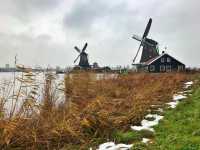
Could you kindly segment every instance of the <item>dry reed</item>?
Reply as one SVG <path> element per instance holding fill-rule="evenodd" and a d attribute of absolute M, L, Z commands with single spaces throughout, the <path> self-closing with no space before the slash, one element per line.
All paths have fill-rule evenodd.
<path fill-rule="evenodd" d="M 3 149 L 15 148 L 30 149 L 59 149 L 63 147 L 69 149 L 68 145 L 74 145 L 85 146 L 85 143 L 90 143 L 95 138 L 109 138 L 115 129 L 128 129 L 132 123 L 137 125 L 151 107 L 151 105 L 161 105 L 169 101 L 173 94 L 179 90 L 184 81 L 189 79 L 191 77 L 183 73 L 159 74 L 145 74 L 141 73 L 137 74 L 121 75 L 114 78 L 108 78 L 107 75 L 98 80 L 95 79 L 96 75 L 94 73 L 82 72 L 71 75 L 66 75 L 64 82 L 64 89 L 59 89 L 64 91 L 65 95 L 65 99 L 57 105 L 55 96 L 58 89 L 58 85 L 53 87 L 55 78 L 53 73 L 47 73 L 45 77 L 45 82 L 43 92 L 42 100 L 38 102 L 38 84 L 36 84 L 36 74 L 29 69 L 22 68 L 24 72 L 20 78 L 16 79 L 21 83 L 18 90 L 15 89 L 12 107 L 8 117 L 4 113 L 4 104 L 8 99 L 5 94 L 0 97 L 1 110 L 0 133 L 0 148 Z M 3 90 L 5 93 L 12 90 Z M 20 108 L 17 107 L 20 102 Z"/>

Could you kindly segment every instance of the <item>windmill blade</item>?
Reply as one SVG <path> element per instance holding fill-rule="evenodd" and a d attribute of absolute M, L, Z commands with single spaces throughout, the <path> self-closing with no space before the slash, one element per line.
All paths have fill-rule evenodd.
<path fill-rule="evenodd" d="M 86 42 L 82 50 L 83 53 L 86 49 L 88 44 Z"/>
<path fill-rule="evenodd" d="M 74 61 L 75 64 L 76 62 L 80 56 L 79 54 L 78 56 Z"/>
<path fill-rule="evenodd" d="M 139 36 L 134 34 L 132 37 L 134 39 L 138 41 L 142 42 L 142 37 Z"/>
<path fill-rule="evenodd" d="M 143 39 L 147 37 L 151 27 L 152 21 L 152 19 L 150 18 L 145 30 L 145 31 L 142 38 L 143 38 Z"/>
<path fill-rule="evenodd" d="M 79 53 L 81 53 L 80 49 L 76 46 L 73 48 Z"/>
<path fill-rule="evenodd" d="M 135 56 L 133 60 L 133 63 L 135 63 L 135 61 L 139 53 L 140 49 L 142 45 L 142 41 L 139 47 Z"/>

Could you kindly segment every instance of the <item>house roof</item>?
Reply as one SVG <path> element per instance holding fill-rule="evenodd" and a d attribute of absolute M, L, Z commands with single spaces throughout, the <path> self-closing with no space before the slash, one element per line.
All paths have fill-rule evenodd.
<path fill-rule="evenodd" d="M 161 57 L 159 56 L 161 55 L 157 56 L 153 58 L 152 58 L 149 60 L 145 62 L 143 62 L 147 65 L 154 61 L 155 60 Z"/>
<path fill-rule="evenodd" d="M 166 53 L 164 53 L 160 55 L 147 61 L 148 62 L 145 62 L 146 65 L 150 65 L 151 64 L 160 58 L 165 55 L 167 55 L 174 59 L 180 63 L 183 64 L 183 63 L 177 60 L 177 59 Z"/>

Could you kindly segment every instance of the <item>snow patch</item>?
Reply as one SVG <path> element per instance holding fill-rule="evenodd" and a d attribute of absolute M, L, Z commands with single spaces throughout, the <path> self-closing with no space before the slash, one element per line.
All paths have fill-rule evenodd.
<path fill-rule="evenodd" d="M 180 94 L 175 94 L 173 97 L 173 101 L 165 104 L 169 105 L 169 108 L 176 108 L 177 104 L 178 106 L 179 101 L 181 101 L 183 99 L 188 98 L 184 95 Z M 180 92 L 178 93 L 182 93 L 184 92 Z"/>
<path fill-rule="evenodd" d="M 188 91 L 183 91 L 186 93 L 192 93 L 192 90 L 186 90 Z"/>
<path fill-rule="evenodd" d="M 132 143 L 131 145 L 121 144 L 116 144 L 113 142 L 109 142 L 101 144 L 97 150 L 130 150 L 131 146 L 132 148 Z"/>
<path fill-rule="evenodd" d="M 185 85 L 192 85 L 193 83 L 193 81 L 188 81 L 190 82 L 186 82 Z"/>
<path fill-rule="evenodd" d="M 176 101 L 181 100 L 187 98 L 186 96 L 179 94 L 177 95 L 176 93 L 173 97 L 173 100 Z"/>
<path fill-rule="evenodd" d="M 155 111 L 162 112 L 163 112 L 165 111 L 161 108 L 159 108 Z"/>
<path fill-rule="evenodd" d="M 185 88 L 188 88 L 193 85 L 193 81 L 190 81 L 185 83 Z"/>
<path fill-rule="evenodd" d="M 177 93 L 179 94 L 184 94 L 191 93 L 193 91 L 191 90 L 184 90 L 186 91 L 181 91 Z"/>
<path fill-rule="evenodd" d="M 152 121 L 146 120 L 147 119 L 142 120 L 141 124 L 143 125 L 141 126 L 151 127 L 157 125 L 162 118 L 163 120 L 163 116 L 162 116 L 155 114 L 149 114 L 144 117 L 146 118 L 154 118 L 156 119 Z"/>
<path fill-rule="evenodd" d="M 147 143 L 151 140 L 147 138 L 143 138 L 142 141 L 142 142 L 146 144 Z"/>
<path fill-rule="evenodd" d="M 146 118 L 141 121 L 141 126 L 131 126 L 131 130 L 132 129 L 136 131 L 147 130 L 154 132 L 153 126 L 157 125 L 158 124 L 160 120 L 164 118 L 165 117 L 160 115 L 154 114 L 149 114 L 144 117 Z M 133 146 L 132 145 L 120 144 L 116 144 L 113 142 L 106 142 L 108 143 L 101 144 L 97 150 L 131 150 L 129 149 Z M 186 93 L 190 93 L 191 91 L 192 90 L 187 90 L 189 91 L 178 92 L 178 94 L 173 95 L 173 101 L 165 104 L 168 104 L 170 108 L 175 108 L 178 104 L 180 100 L 187 98 Z M 184 88 L 189 88 L 193 83 L 193 81 L 189 81 L 191 82 L 186 82 Z M 143 138 L 142 141 L 143 143 L 147 143 L 151 140 L 147 138 Z M 165 111 L 161 108 L 159 108 L 155 111 L 162 112 L 164 112 Z M 147 118 L 154 118 L 154 120 L 152 121 L 147 120 Z M 151 107 L 157 107 L 157 105 L 151 105 Z M 90 150 L 92 150 L 91 148 Z"/>
<path fill-rule="evenodd" d="M 131 126 L 131 129 L 136 131 L 147 130 L 153 132 L 154 132 L 154 129 L 149 127 L 141 126 Z"/>
<path fill-rule="evenodd" d="M 144 119 L 141 121 L 141 126 L 131 126 L 131 129 L 138 131 L 144 130 L 148 130 L 154 132 L 154 129 L 152 127 L 158 124 L 161 119 L 163 119 L 163 116 L 162 116 L 155 114 L 149 114 L 144 117 L 146 118 L 153 118 L 155 119 L 151 121 Z"/>
<path fill-rule="evenodd" d="M 167 103 L 169 106 L 169 108 L 176 108 L 177 104 L 178 106 L 179 101 L 176 101 Z"/>

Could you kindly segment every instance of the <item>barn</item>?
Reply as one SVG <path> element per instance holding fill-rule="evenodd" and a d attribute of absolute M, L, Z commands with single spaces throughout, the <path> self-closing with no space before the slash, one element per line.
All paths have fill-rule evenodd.
<path fill-rule="evenodd" d="M 184 64 L 168 54 L 164 52 L 162 54 L 149 60 L 145 62 L 144 62 L 142 66 L 143 70 L 150 72 L 169 72 L 178 71 L 178 72 L 186 70 L 185 69 L 185 64 Z"/>

